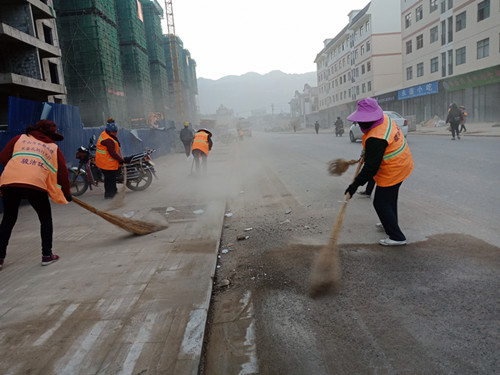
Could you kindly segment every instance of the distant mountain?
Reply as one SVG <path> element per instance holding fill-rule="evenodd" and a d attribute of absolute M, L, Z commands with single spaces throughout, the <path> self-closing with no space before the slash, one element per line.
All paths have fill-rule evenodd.
<path fill-rule="evenodd" d="M 264 75 L 252 72 L 239 76 L 228 76 L 215 80 L 198 78 L 198 98 L 201 114 L 214 114 L 220 105 L 233 110 L 236 116 L 247 117 L 254 111 L 258 111 L 269 114 L 290 113 L 289 101 L 294 97 L 296 90 L 302 93 L 306 83 L 313 87 L 317 86 L 317 76 L 315 72 L 300 74 L 287 74 L 280 71 L 273 71 Z"/>

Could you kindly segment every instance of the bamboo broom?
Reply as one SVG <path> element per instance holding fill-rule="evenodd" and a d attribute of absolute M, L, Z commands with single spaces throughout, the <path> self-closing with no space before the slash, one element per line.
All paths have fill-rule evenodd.
<path fill-rule="evenodd" d="M 136 235 L 144 235 L 148 234 L 165 229 L 168 226 L 164 225 L 159 225 L 142 221 L 135 220 L 122 217 L 109 213 L 105 211 L 99 210 L 92 206 L 72 196 L 72 201 L 89 211 L 99 216 L 105 220 L 127 231 Z"/>
<path fill-rule="evenodd" d="M 310 296 L 314 298 L 329 292 L 334 292 L 338 291 L 342 272 L 341 271 L 339 256 L 339 251 L 337 243 L 346 209 L 348 201 L 351 198 L 349 193 L 346 193 L 340 212 L 337 217 L 330 236 L 328 244 L 321 248 L 313 264 L 311 276 L 311 283 L 309 292 Z M 358 164 L 353 180 L 353 182 L 360 170 L 364 160 L 363 157 L 356 161 Z M 352 164 L 347 164 L 346 170 Z"/>

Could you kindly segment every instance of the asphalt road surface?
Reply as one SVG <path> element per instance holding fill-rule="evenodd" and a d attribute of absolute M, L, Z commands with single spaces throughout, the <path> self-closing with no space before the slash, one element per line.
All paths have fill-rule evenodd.
<path fill-rule="evenodd" d="M 361 151 L 361 143 L 350 143 L 347 137 L 337 138 L 332 134 L 282 134 L 254 132 L 254 136 L 238 144 L 232 161 L 231 184 L 239 184 L 239 194 L 229 200 L 220 251 L 220 256 L 205 341 L 205 354 L 200 373 L 207 374 L 395 374 L 497 374 L 500 367 L 500 344 L 499 335 L 500 245 L 498 188 L 500 180 L 499 138 L 479 138 L 465 137 L 459 142 L 451 142 L 448 137 L 409 135 L 409 143 L 415 162 L 415 171 L 401 187 L 399 201 L 399 222 L 410 243 L 403 247 L 381 247 L 377 241 L 386 236 L 376 228 L 377 218 L 370 199 L 357 196 L 349 201 L 339 242 L 342 277 L 340 292 L 313 300 L 309 295 L 311 265 L 320 248 L 327 243 L 333 223 L 340 209 L 344 190 L 354 176 L 354 166 L 340 177 L 327 176 L 327 161 L 337 158 L 357 159 Z"/>

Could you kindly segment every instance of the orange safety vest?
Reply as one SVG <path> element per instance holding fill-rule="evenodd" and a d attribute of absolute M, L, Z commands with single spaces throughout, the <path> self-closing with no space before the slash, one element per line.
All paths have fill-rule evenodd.
<path fill-rule="evenodd" d="M 62 191 L 61 186 L 57 184 L 58 159 L 57 158 L 58 146 L 53 143 L 46 143 L 35 138 L 35 137 L 23 134 L 14 145 L 12 157 L 8 162 L 0 178 L 0 186 L 14 184 L 25 184 L 35 186 L 47 191 L 54 202 L 61 204 L 68 204 Z"/>
<path fill-rule="evenodd" d="M 384 115 L 384 122 L 364 134 L 362 139 L 363 143 L 363 150 L 365 147 L 365 143 L 368 138 L 372 137 L 386 140 L 388 143 L 381 163 L 379 169 L 374 177 L 375 182 L 378 186 L 385 187 L 396 185 L 404 180 L 410 175 L 413 170 L 413 160 L 406 139 L 398 126 L 386 115 Z"/>
<path fill-rule="evenodd" d="M 102 145 L 102 142 L 107 139 L 111 139 L 115 145 L 115 150 L 117 154 L 121 155 L 121 151 L 118 142 L 105 131 L 100 134 L 96 147 L 95 163 L 98 167 L 105 170 L 115 170 L 119 169 L 119 163 L 116 159 L 112 158 L 107 149 L 107 147 Z"/>
<path fill-rule="evenodd" d="M 196 149 L 197 149 L 208 155 L 209 151 L 208 135 L 205 131 L 200 131 L 195 134 L 192 145 L 192 151 Z"/>

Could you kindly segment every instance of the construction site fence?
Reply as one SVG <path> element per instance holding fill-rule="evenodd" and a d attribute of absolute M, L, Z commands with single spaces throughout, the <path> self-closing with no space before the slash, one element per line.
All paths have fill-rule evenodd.
<path fill-rule="evenodd" d="M 0 132 L 0 144 L 1 150 L 14 136 L 24 134 L 27 126 L 32 126 L 43 117 L 57 124 L 58 132 L 64 136 L 64 140 L 56 143 L 62 151 L 68 166 L 78 166 L 78 161 L 75 157 L 78 147 L 82 146 L 87 147 L 92 136 L 98 137 L 105 129 L 105 124 L 101 127 L 85 127 L 81 120 L 79 108 L 74 106 L 54 103 L 45 103 L 12 97 L 9 98 L 8 130 Z M 156 128 L 123 129 L 118 122 L 118 137 L 123 155 L 126 156 L 143 151 L 148 148 L 157 150 L 152 155 L 153 159 L 167 154 L 174 151 L 174 143 L 177 137 L 177 132 L 173 121 L 164 121 Z"/>

